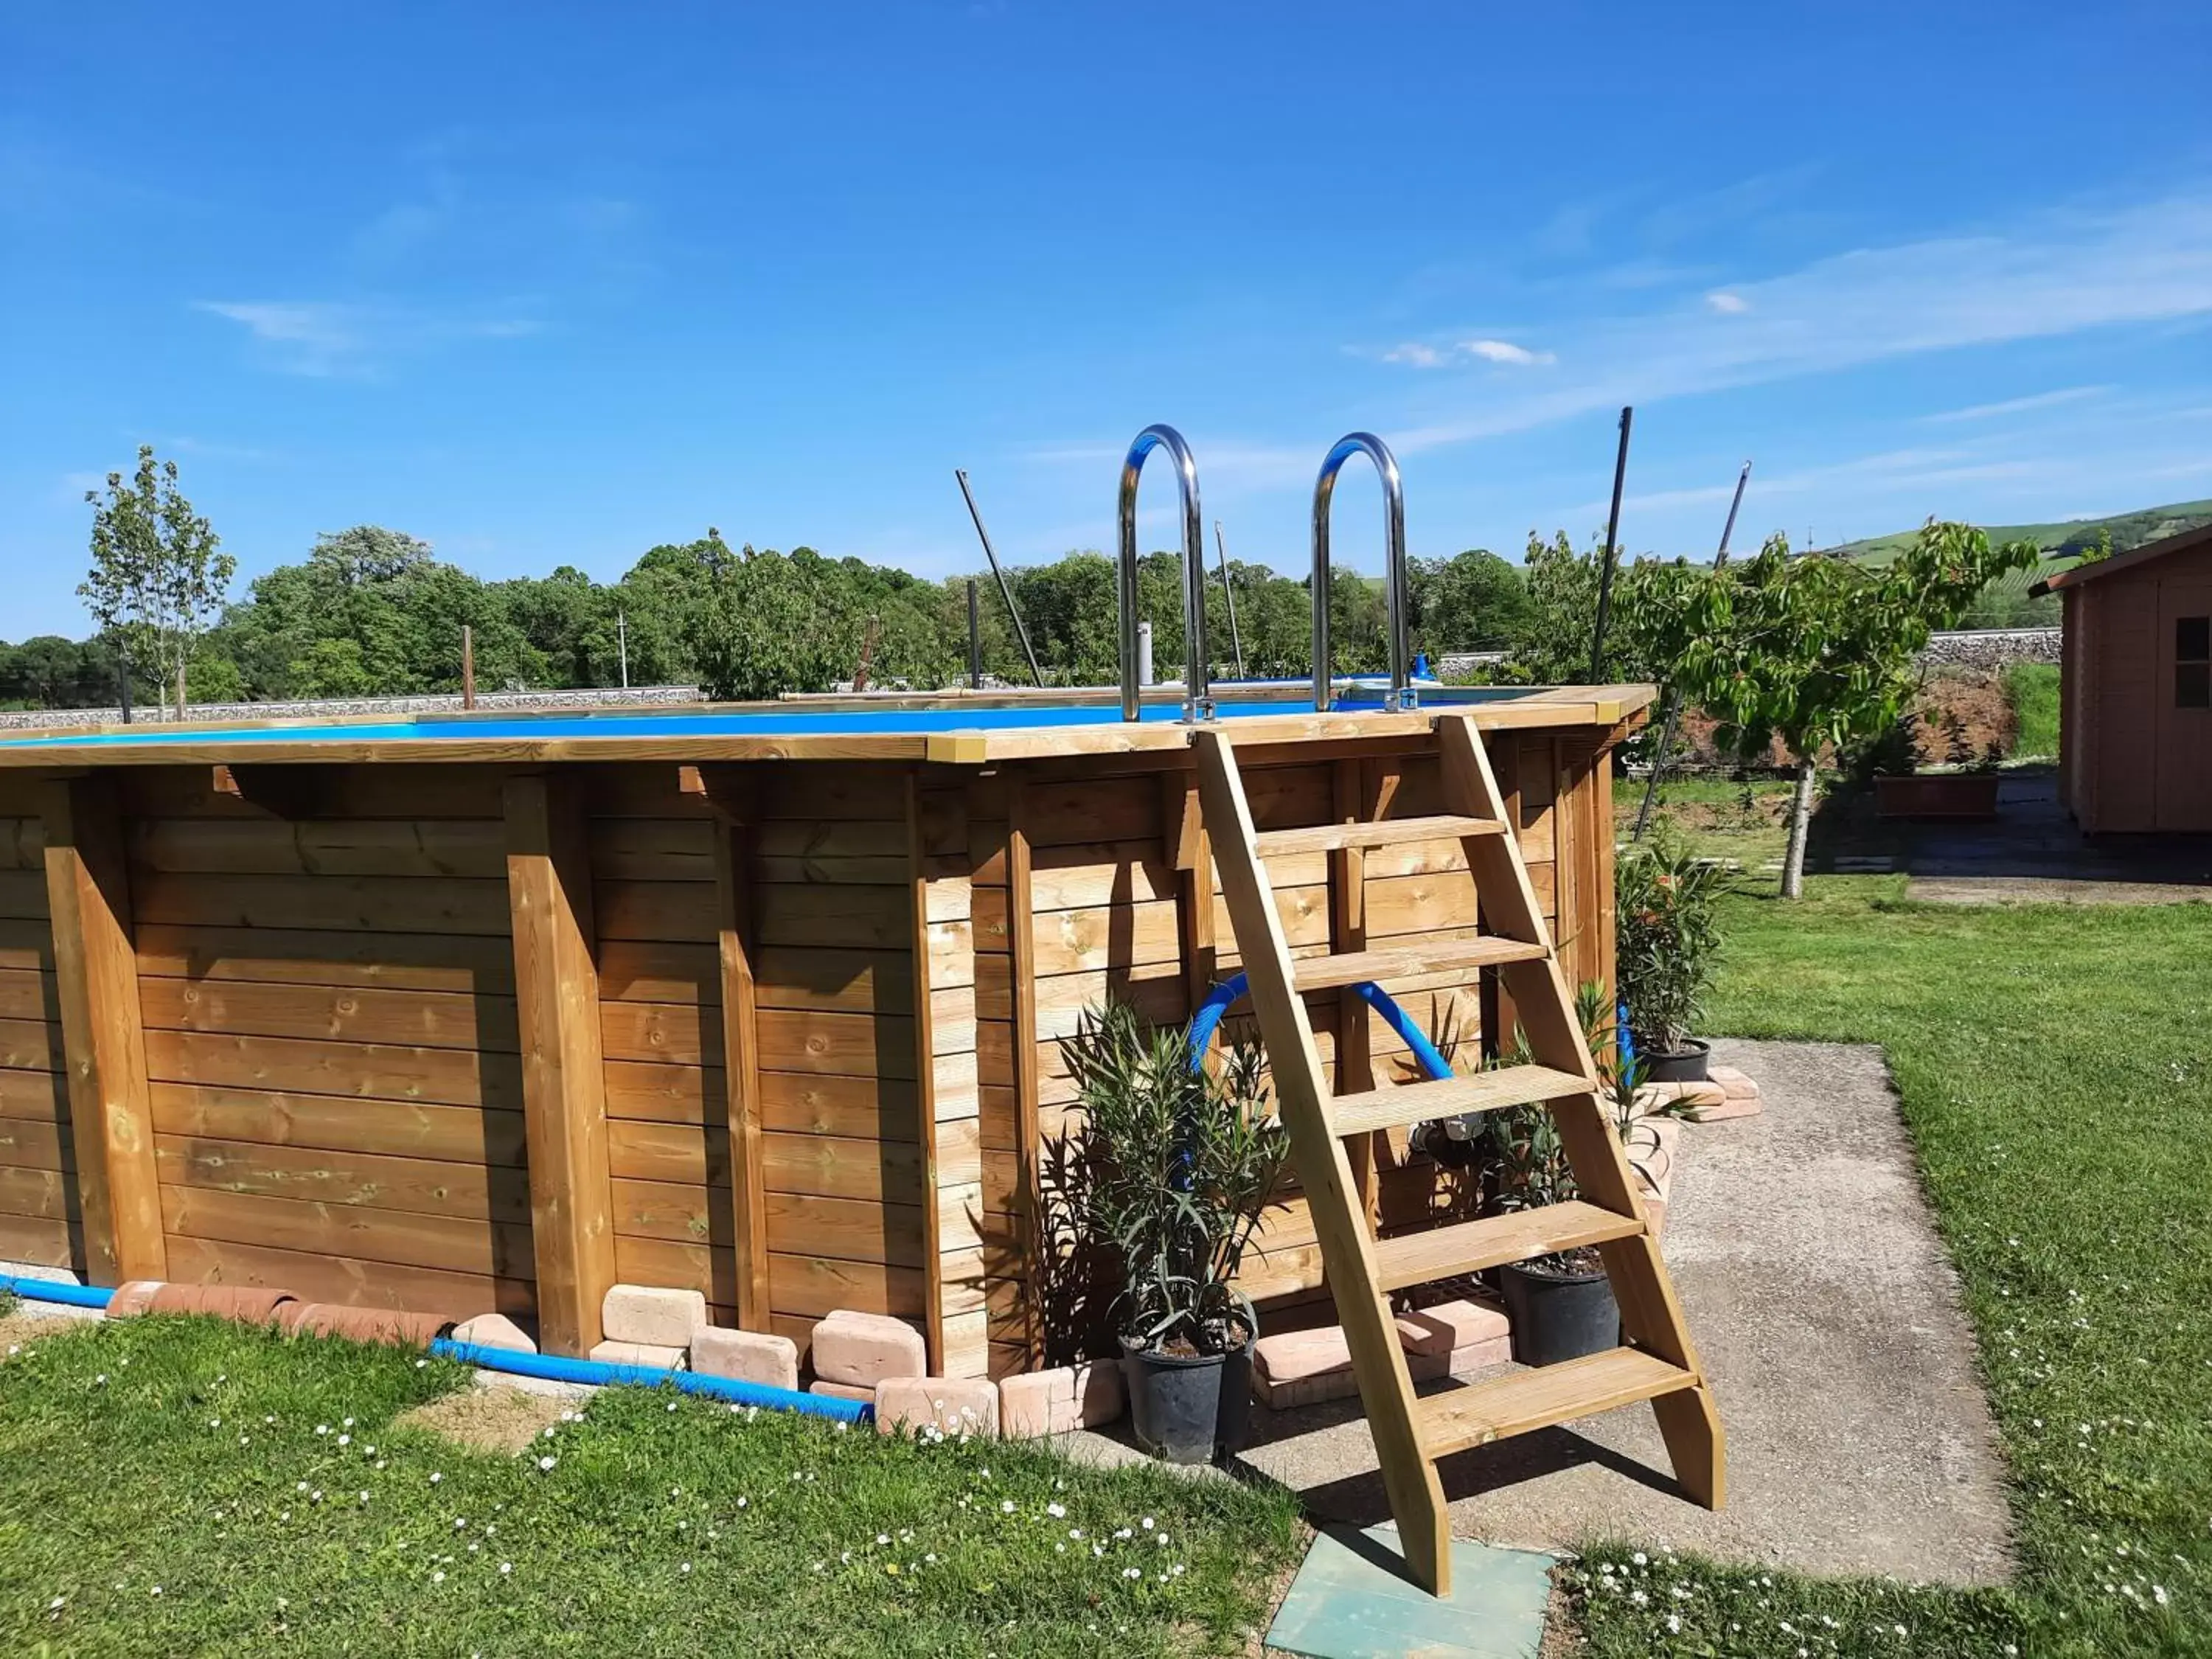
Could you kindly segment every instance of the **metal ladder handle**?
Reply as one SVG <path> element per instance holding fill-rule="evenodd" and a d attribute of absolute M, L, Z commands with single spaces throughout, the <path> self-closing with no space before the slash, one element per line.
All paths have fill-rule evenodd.
<path fill-rule="evenodd" d="M 1406 558 L 1402 486 L 1399 467 L 1390 449 L 1377 435 L 1356 431 L 1337 441 L 1322 464 L 1315 487 L 1312 518 L 1312 616 L 1314 708 L 1323 713 L 1330 708 L 1332 683 L 1329 629 L 1330 511 L 1334 489 L 1342 465 L 1355 454 L 1365 453 L 1376 467 L 1383 488 L 1386 517 L 1386 594 L 1389 684 L 1384 707 L 1392 713 L 1416 706 L 1408 672 Z"/>
<path fill-rule="evenodd" d="M 1137 671 L 1137 631 L 1138 612 L 1136 507 L 1139 483 L 1145 461 L 1155 447 L 1165 447 L 1176 469 L 1183 519 L 1182 575 L 1186 653 L 1184 722 L 1213 720 L 1215 712 L 1207 669 L 1202 518 L 1194 459 L 1183 437 L 1171 426 L 1158 422 L 1140 431 L 1128 450 L 1121 475 L 1118 509 L 1119 537 L 1117 584 L 1123 720 L 1133 722 L 1141 719 L 1141 692 Z"/>

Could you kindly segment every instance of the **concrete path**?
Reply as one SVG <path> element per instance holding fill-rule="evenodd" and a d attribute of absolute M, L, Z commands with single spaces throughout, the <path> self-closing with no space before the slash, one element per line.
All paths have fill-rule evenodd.
<path fill-rule="evenodd" d="M 1825 1574 L 1892 1574 L 1906 1580 L 1986 1584 L 2009 1574 L 2008 1519 L 1995 1439 L 1952 1269 L 1933 1232 L 1880 1050 L 1863 1046 L 1723 1042 L 1714 1055 L 1761 1082 L 1766 1109 L 1756 1117 L 1686 1128 L 1665 1243 L 1681 1298 L 1716 1388 L 1729 1438 L 1730 1503 L 1716 1515 L 1674 1498 L 1650 1412 L 1639 1407 L 1460 1455 L 1443 1467 L 1457 1534 L 1503 1544 L 1565 1548 L 1607 1534 Z M 1301 1491 L 1319 1518 L 1366 1524 L 1388 1517 L 1368 1434 L 1355 1401 L 1277 1413 L 1255 1409 L 1255 1431 L 1273 1437 L 1247 1455 L 1255 1469 Z"/>

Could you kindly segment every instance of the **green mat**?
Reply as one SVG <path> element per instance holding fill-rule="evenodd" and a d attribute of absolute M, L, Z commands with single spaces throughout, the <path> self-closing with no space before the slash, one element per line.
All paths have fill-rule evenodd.
<path fill-rule="evenodd" d="M 1451 1547 L 1453 1594 L 1438 1601 L 1404 1577 L 1395 1528 L 1386 1524 L 1358 1532 L 1334 1528 L 1317 1536 L 1267 1634 L 1268 1647 L 1312 1659 L 1401 1659 L 1413 1654 L 1438 1659 L 1535 1659 L 1541 1641 L 1550 1592 L 1551 1554 L 1455 1540 Z"/>

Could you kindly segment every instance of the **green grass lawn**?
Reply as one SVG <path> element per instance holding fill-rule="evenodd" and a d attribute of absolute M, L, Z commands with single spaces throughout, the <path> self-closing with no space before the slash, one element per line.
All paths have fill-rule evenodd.
<path fill-rule="evenodd" d="M 1743 782 L 1707 776 L 1685 777 L 1662 776 L 1646 834 L 1664 833 L 1696 855 L 1740 860 L 1747 876 L 1757 877 L 1766 861 L 1781 860 L 1786 847 L 1788 807 L 1793 785 L 1787 780 L 1762 778 Z M 1624 776 L 1615 784 L 1614 807 L 1618 836 L 1626 842 L 1642 803 L 1645 780 Z"/>
<path fill-rule="evenodd" d="M 2212 1098 L 2212 910 L 2203 907 L 1930 907 L 1901 902 L 1902 878 L 1819 878 L 1802 903 L 1738 897 L 1728 904 L 1729 954 L 1708 1028 L 1735 1036 L 1873 1042 L 1886 1046 L 1940 1227 L 1960 1273 L 2012 1482 L 2021 1571 L 2015 1589 L 1966 1593 L 1725 1568 L 1627 1546 L 1594 1552 L 1579 1571 L 1578 1606 L 1593 1652 L 1610 1659 L 1654 1655 L 2107 1656 L 2212 1654 L 2212 1158 L 2204 1128 Z"/>
<path fill-rule="evenodd" d="M 2014 664 L 2005 671 L 2003 683 L 2006 697 L 2014 713 L 2017 726 L 2013 751 L 2015 757 L 2056 757 L 2058 749 L 2060 672 L 2057 664 Z"/>
<path fill-rule="evenodd" d="M 0 1363 L 0 1653 L 144 1656 L 282 1653 L 453 1656 L 836 1655 L 1120 1655 L 1243 1650 L 1272 1577 L 1294 1558 L 1295 1506 L 1289 1496 L 1147 1468 L 1086 1471 L 1042 1449 L 1000 1442 L 920 1445 L 775 1412 L 747 1413 L 665 1391 L 604 1390 L 523 1456 L 468 1453 L 394 1416 L 466 1384 L 461 1367 L 338 1342 L 285 1342 L 209 1319 L 149 1318 L 62 1330 Z"/>

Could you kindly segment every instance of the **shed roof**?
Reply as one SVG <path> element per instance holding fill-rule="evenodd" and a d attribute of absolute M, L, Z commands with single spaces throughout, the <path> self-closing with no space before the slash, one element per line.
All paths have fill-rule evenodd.
<path fill-rule="evenodd" d="M 2212 525 L 2206 525 L 2155 541 L 2094 562 L 2076 566 L 2039 580 L 2030 587 L 2029 593 L 2037 596 L 2120 573 L 2170 555 L 2201 546 L 2212 545 Z"/>

